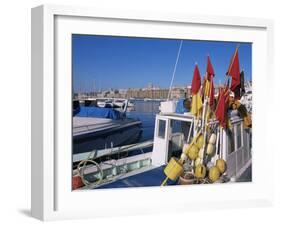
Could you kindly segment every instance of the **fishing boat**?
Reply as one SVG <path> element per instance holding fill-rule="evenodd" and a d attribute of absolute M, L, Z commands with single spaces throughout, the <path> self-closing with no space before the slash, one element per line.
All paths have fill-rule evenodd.
<path fill-rule="evenodd" d="M 79 189 L 130 187 L 149 186 L 160 186 L 167 176 L 164 171 L 170 161 L 180 158 L 188 140 L 192 140 L 196 135 L 196 131 L 194 128 L 194 116 L 190 113 L 178 114 L 180 113 L 160 113 L 156 115 L 155 123 L 155 127 L 152 152 L 142 153 L 124 158 L 117 159 L 112 159 L 89 166 L 88 165 L 83 168 L 83 176 L 86 185 Z M 230 132 L 221 128 L 217 130 L 218 134 L 216 141 L 217 151 L 212 156 L 208 164 L 213 165 L 219 159 L 224 159 L 227 166 L 226 170 L 218 181 L 222 182 L 237 181 L 248 181 L 251 173 L 251 129 L 244 130 L 243 125 L 243 119 L 235 114 L 230 118 L 232 128 Z M 124 149 L 129 152 L 138 149 L 137 145 L 132 145 L 129 150 L 121 147 L 117 150 L 121 153 Z M 77 161 L 87 161 L 86 157 L 90 156 L 90 152 L 80 157 L 74 156 Z M 166 184 L 171 185 L 179 184 L 179 177 L 174 180 L 169 180 Z M 189 171 L 193 161 L 189 161 L 184 167 L 186 167 L 182 173 Z M 118 151 L 104 151 L 104 155 L 110 156 Z M 218 124 L 218 121 L 209 121 L 213 126 Z M 78 170 L 74 169 L 73 175 L 77 175 Z M 95 161 L 96 157 L 90 158 L 89 161 Z M 206 154 L 205 158 L 209 157 Z"/>
<path fill-rule="evenodd" d="M 146 143 L 135 144 L 101 151 L 102 156 L 107 156 L 106 160 L 101 162 L 97 162 L 98 157 L 94 151 L 74 156 L 75 161 L 79 162 L 79 166 L 73 170 L 74 182 L 80 177 L 80 189 L 93 189 L 116 188 L 154 186 L 159 186 L 164 183 L 166 185 L 213 183 L 222 183 L 238 181 L 251 181 L 252 145 L 252 131 L 250 127 L 245 127 L 245 123 L 237 109 L 231 109 L 228 111 L 229 123 L 228 128 L 221 127 L 219 121 L 213 118 L 204 123 L 202 119 L 196 117 L 190 112 L 185 112 L 177 113 L 173 101 L 169 104 L 162 104 L 162 111 L 156 115 L 153 141 Z M 222 163 L 224 169 L 217 179 L 213 181 L 200 175 L 195 176 L 196 166 L 204 165 L 202 171 L 207 175 L 206 168 L 209 174 L 211 168 L 215 167 L 218 161 Z M 142 150 L 145 145 L 153 145 L 152 152 L 139 152 L 135 154 L 120 158 L 112 158 L 113 154 L 127 152 L 129 153 L 138 150 Z M 205 136 L 206 144 L 204 148 L 202 144 L 198 144 L 203 137 L 203 125 L 207 125 L 210 130 Z M 196 158 L 190 157 L 191 150 L 197 150 Z M 184 153 L 185 164 L 178 163 Z M 187 180 L 185 176 L 192 174 L 192 180 Z M 200 152 L 198 147 L 193 145 L 195 144 L 200 146 Z M 92 165 L 87 165 L 87 163 L 92 163 Z"/>
<path fill-rule="evenodd" d="M 113 147 L 132 143 L 137 141 L 141 134 L 142 130 L 141 126 L 142 122 L 139 120 L 126 117 L 127 104 L 123 111 L 117 111 L 111 108 L 101 108 L 92 106 L 88 107 L 81 107 L 76 105 L 76 109 L 73 110 L 73 154 L 82 153 L 90 151 L 94 149 L 97 150 L 103 149 L 109 147 Z"/>

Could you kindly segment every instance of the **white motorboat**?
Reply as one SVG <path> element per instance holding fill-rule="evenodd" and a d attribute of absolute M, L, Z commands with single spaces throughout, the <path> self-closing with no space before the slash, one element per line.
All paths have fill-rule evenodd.
<path fill-rule="evenodd" d="M 112 100 L 108 99 L 103 99 L 105 100 L 98 100 L 97 102 L 97 106 L 101 108 L 113 108 L 114 106 L 114 104 Z"/>
<path fill-rule="evenodd" d="M 126 116 L 127 104 L 122 112 L 115 110 L 111 108 L 87 107 L 80 107 L 74 110 L 73 123 L 73 154 L 81 153 L 93 150 L 93 149 L 98 150 L 103 149 L 109 147 L 114 147 L 118 146 L 132 143 L 137 141 L 140 136 L 142 131 L 141 127 L 142 123 L 141 121 L 136 119 L 128 118 Z"/>
<path fill-rule="evenodd" d="M 115 98 L 111 99 L 98 99 L 97 104 L 98 107 L 105 108 L 121 108 L 123 109 L 127 103 L 128 108 L 129 107 L 134 107 L 134 103 L 133 103 L 130 101 L 126 99 L 120 99 Z"/>
<path fill-rule="evenodd" d="M 135 107 L 135 104 L 133 102 L 129 101 L 128 103 L 128 107 L 131 108 Z"/>
<path fill-rule="evenodd" d="M 125 118 L 126 119 L 111 119 L 107 118 L 87 117 L 78 117 L 74 116 L 73 119 L 73 154 L 85 152 L 90 151 L 95 149 L 98 150 L 113 146 L 113 147 L 132 143 L 137 141 L 141 133 L 141 121 L 138 120 Z"/>
<path fill-rule="evenodd" d="M 120 99 L 114 99 L 113 102 L 113 107 L 120 108 L 124 108 L 125 104 L 126 104 L 126 100 Z"/>

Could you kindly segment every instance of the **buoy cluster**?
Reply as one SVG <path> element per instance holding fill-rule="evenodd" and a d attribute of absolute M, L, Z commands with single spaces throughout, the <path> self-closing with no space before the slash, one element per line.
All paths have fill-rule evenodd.
<path fill-rule="evenodd" d="M 237 47 L 229 65 L 227 75 L 232 77 L 231 84 L 229 86 L 229 78 L 225 77 L 225 85 L 220 88 L 216 99 L 213 78 L 215 75 L 214 69 L 211 63 L 210 57 L 207 58 L 207 65 L 203 83 L 201 85 L 201 78 L 197 62 L 195 65 L 191 87 L 192 102 L 190 112 L 194 117 L 192 122 L 194 127 L 195 135 L 190 143 L 189 142 L 190 135 L 185 142 L 189 144 L 184 145 L 180 159 L 171 158 L 164 171 L 167 177 L 162 183 L 161 185 L 165 185 L 169 179 L 172 180 L 176 180 L 182 176 L 185 178 L 183 174 L 186 173 L 193 174 L 196 180 L 204 180 L 213 183 L 219 180 L 226 170 L 226 163 L 222 156 L 222 141 L 220 137 L 222 130 L 227 128 L 229 122 L 227 114 L 228 109 L 228 105 L 231 101 L 230 97 L 230 93 L 233 93 L 233 102 L 231 106 L 240 110 L 241 115 L 243 113 L 244 121 L 247 121 L 247 126 L 251 126 L 251 122 L 244 109 L 238 102 L 235 102 L 236 99 L 240 99 L 240 94 L 238 95 L 236 88 L 239 87 L 240 73 L 238 54 L 238 47 Z M 184 163 L 190 163 L 191 167 L 190 171 L 185 172 Z M 192 126 L 190 126 L 190 132 Z"/>
<path fill-rule="evenodd" d="M 213 164 L 209 160 L 216 155 L 216 150 L 217 134 L 213 133 L 210 134 L 208 141 L 206 145 L 204 145 L 204 136 L 200 131 L 192 140 L 190 144 L 184 145 L 180 159 L 172 157 L 164 170 L 164 172 L 167 177 L 165 181 L 163 181 L 162 186 L 166 183 L 168 179 L 175 181 L 180 177 L 182 177 L 180 181 L 184 181 L 184 174 L 194 175 L 194 183 L 201 181 L 206 181 L 209 183 L 214 183 L 225 173 L 226 169 L 226 161 L 219 156 Z M 184 168 L 184 163 L 188 161 L 188 159 L 191 164 L 191 168 L 187 173 Z"/>

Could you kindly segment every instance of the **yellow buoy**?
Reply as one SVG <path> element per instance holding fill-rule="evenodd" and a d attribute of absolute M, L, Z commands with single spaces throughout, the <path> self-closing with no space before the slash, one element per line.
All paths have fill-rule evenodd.
<path fill-rule="evenodd" d="M 196 140 L 195 144 L 198 148 L 199 149 L 203 147 L 204 142 L 204 138 L 202 134 L 200 134 Z"/>
<path fill-rule="evenodd" d="M 219 167 L 214 166 L 210 168 L 209 171 L 208 177 L 212 183 L 213 182 L 214 182 L 218 180 L 220 176 L 220 172 L 218 168 Z"/>
<path fill-rule="evenodd" d="M 216 141 L 216 134 L 214 133 L 212 133 L 209 140 L 209 143 L 215 145 Z"/>
<path fill-rule="evenodd" d="M 167 165 L 164 170 L 165 175 L 171 180 L 175 181 L 183 172 L 184 170 L 182 164 L 176 159 L 172 157 Z"/>
<path fill-rule="evenodd" d="M 203 159 L 204 157 L 204 149 L 202 147 L 199 151 L 198 156 L 199 158 Z"/>
<path fill-rule="evenodd" d="M 190 146 L 189 144 L 185 144 L 183 147 L 183 153 L 187 155 L 188 155 L 188 153 Z"/>
<path fill-rule="evenodd" d="M 196 145 L 192 145 L 189 149 L 187 154 L 188 156 L 191 160 L 195 160 L 198 156 L 199 149 L 198 148 Z"/>
<path fill-rule="evenodd" d="M 214 145 L 210 143 L 209 143 L 207 147 L 207 149 L 206 153 L 209 155 L 213 155 L 215 151 L 215 145 Z"/>
<path fill-rule="evenodd" d="M 216 162 L 216 166 L 219 170 L 222 175 L 226 170 L 226 162 L 222 159 L 217 159 Z"/>
<path fill-rule="evenodd" d="M 199 179 L 201 179 L 205 178 L 206 174 L 206 167 L 202 164 L 200 164 L 196 166 L 195 171 L 195 177 Z"/>
<path fill-rule="evenodd" d="M 197 157 L 194 164 L 196 165 L 194 166 L 198 166 L 201 162 L 201 158 L 199 157 Z"/>

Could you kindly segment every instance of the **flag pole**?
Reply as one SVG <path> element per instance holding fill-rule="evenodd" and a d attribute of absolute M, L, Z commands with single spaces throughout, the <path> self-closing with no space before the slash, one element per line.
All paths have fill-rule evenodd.
<path fill-rule="evenodd" d="M 203 152 L 205 156 L 206 137 L 206 124 L 205 120 L 206 114 L 206 109 L 208 105 L 208 95 L 204 97 L 203 111 L 202 116 L 202 126 L 201 126 L 203 134 Z M 204 159 L 202 159 L 201 161 L 201 165 L 203 163 Z M 205 75 L 206 76 L 205 78 L 207 79 L 207 71 Z M 210 90 L 210 85 L 209 88 Z M 205 90 L 204 91 L 205 93 Z"/>
<path fill-rule="evenodd" d="M 209 75 L 211 76 L 208 87 L 209 90 L 204 90 L 204 93 L 206 93 L 206 96 L 204 98 L 204 108 L 202 118 L 203 124 L 202 122 L 203 137 L 204 135 L 203 141 L 204 139 L 203 148 L 203 152 L 205 157 L 207 137 L 207 118 L 208 109 L 212 110 L 211 109 L 209 105 L 211 92 L 211 91 L 213 87 L 213 79 L 214 73 L 213 71 L 213 75 Z M 206 71 L 205 78 L 205 80 L 208 80 L 208 71 Z M 209 55 L 208 54 L 208 64 L 210 61 Z M 206 89 L 206 85 L 204 88 Z M 204 159 L 201 160 L 204 161 Z M 203 163 L 202 161 L 201 163 Z"/>

